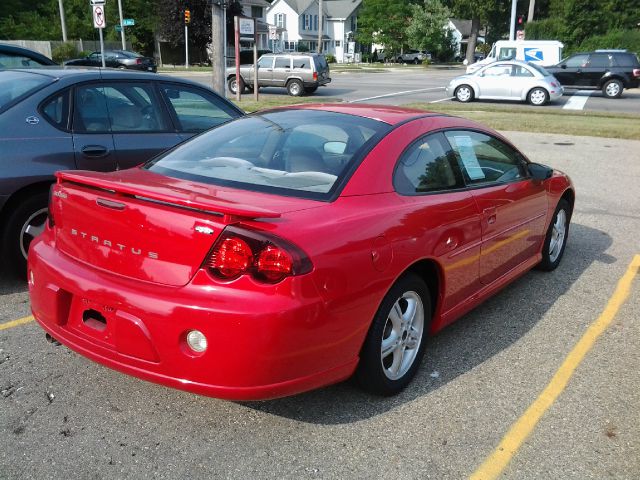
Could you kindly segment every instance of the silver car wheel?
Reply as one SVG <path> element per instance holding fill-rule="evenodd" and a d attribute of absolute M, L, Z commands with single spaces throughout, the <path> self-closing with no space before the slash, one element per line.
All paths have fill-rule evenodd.
<path fill-rule="evenodd" d="M 396 380 L 404 376 L 412 366 L 420 348 L 424 329 L 424 307 L 420 295 L 414 291 L 407 291 L 396 301 L 388 314 L 382 335 L 380 359 L 385 376 L 391 380 Z"/>
<path fill-rule="evenodd" d="M 553 226 L 549 247 L 549 260 L 554 263 L 562 251 L 566 237 L 567 219 L 567 215 L 564 209 L 562 209 L 557 212 L 556 219 Z"/>
<path fill-rule="evenodd" d="M 27 259 L 29 246 L 34 239 L 44 231 L 46 220 L 47 222 L 47 215 L 48 209 L 44 208 L 38 210 L 28 217 L 28 218 L 21 230 L 19 238 L 21 252 L 24 258 Z"/>
<path fill-rule="evenodd" d="M 537 106 L 544 105 L 547 101 L 547 95 L 546 91 L 540 88 L 536 88 L 530 92 L 529 97 L 530 103 Z"/>
<path fill-rule="evenodd" d="M 302 87 L 299 81 L 291 80 L 288 86 L 288 93 L 292 96 L 300 96 L 302 92 Z"/>
<path fill-rule="evenodd" d="M 608 82 L 605 88 L 605 93 L 607 97 L 618 97 L 621 91 L 621 87 L 619 83 L 615 81 L 612 81 Z"/>
<path fill-rule="evenodd" d="M 456 98 L 461 102 L 467 102 L 471 100 L 473 95 L 473 93 L 470 87 L 466 85 L 462 85 L 456 89 L 455 94 Z"/>

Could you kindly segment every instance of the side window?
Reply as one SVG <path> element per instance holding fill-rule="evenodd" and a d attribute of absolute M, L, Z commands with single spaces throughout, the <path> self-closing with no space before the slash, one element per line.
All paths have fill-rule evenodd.
<path fill-rule="evenodd" d="M 455 153 L 467 184 L 474 185 L 501 183 L 522 179 L 526 177 L 524 163 L 520 155 L 510 147 L 501 141 L 491 136 L 471 131 L 449 131 L 445 134 Z"/>
<path fill-rule="evenodd" d="M 56 127 L 65 130 L 68 128 L 69 104 L 69 90 L 65 90 L 46 100 L 41 106 L 41 111 L 46 120 Z"/>
<path fill-rule="evenodd" d="M 516 48 L 501 48 L 499 52 L 498 60 L 502 60 L 515 59 L 516 57 Z"/>
<path fill-rule="evenodd" d="M 393 181 L 394 187 L 398 193 L 407 195 L 432 192 L 463 187 L 462 182 L 453 165 L 451 156 L 447 154 L 449 150 L 448 146 L 441 134 L 427 135 L 413 143 L 401 156 L 395 169 Z"/>
<path fill-rule="evenodd" d="M 296 69 L 309 69 L 310 63 L 310 57 L 298 57 L 293 59 L 293 68 Z"/>
<path fill-rule="evenodd" d="M 488 77 L 495 77 L 510 76 L 512 68 L 511 65 L 507 65 L 503 64 L 504 65 L 497 65 L 491 66 L 487 68 L 483 71 L 483 76 Z"/>
<path fill-rule="evenodd" d="M 514 65 L 513 67 L 512 76 L 519 77 L 532 77 L 534 76 L 532 72 L 530 71 L 525 67 L 521 65 Z"/>
<path fill-rule="evenodd" d="M 150 84 L 115 83 L 105 85 L 103 90 L 107 104 L 112 132 L 147 132 L 168 131 L 168 125 L 155 96 L 153 88 Z"/>
<path fill-rule="evenodd" d="M 609 68 L 612 64 L 612 56 L 605 54 L 595 54 L 590 57 L 588 66 L 594 68 Z"/>
<path fill-rule="evenodd" d="M 275 61 L 275 65 L 274 68 L 286 68 L 286 69 L 290 68 L 291 63 L 291 59 L 288 57 L 276 57 Z"/>
<path fill-rule="evenodd" d="M 578 54 L 580 55 L 575 55 L 571 57 L 566 60 L 565 65 L 569 68 L 581 68 L 586 66 L 588 62 L 589 56 L 586 54 Z"/>
<path fill-rule="evenodd" d="M 261 68 L 272 68 L 273 62 L 273 57 L 261 57 L 258 62 L 258 67 Z"/>
<path fill-rule="evenodd" d="M 110 124 L 106 101 L 103 87 L 96 85 L 86 85 L 78 87 L 75 91 L 74 110 L 73 131 L 83 133 L 110 133 Z"/>
<path fill-rule="evenodd" d="M 221 124 L 229 120 L 238 116 L 232 109 L 225 105 L 222 100 L 214 96 L 194 88 L 179 85 L 163 84 L 162 90 L 174 112 L 179 125 L 179 129 L 184 132 L 197 133 Z"/>

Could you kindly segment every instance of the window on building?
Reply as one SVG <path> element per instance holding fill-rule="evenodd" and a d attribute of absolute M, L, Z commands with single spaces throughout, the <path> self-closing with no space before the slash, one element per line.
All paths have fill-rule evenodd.
<path fill-rule="evenodd" d="M 339 48 L 340 46 L 341 48 L 341 42 L 340 40 L 336 40 L 335 43 L 335 47 Z"/>
<path fill-rule="evenodd" d="M 276 26 L 280 28 L 286 28 L 286 14 L 282 13 L 275 14 L 275 18 Z"/>
<path fill-rule="evenodd" d="M 251 16 L 254 18 L 262 18 L 263 16 L 263 7 L 259 6 L 251 6 Z"/>
<path fill-rule="evenodd" d="M 314 30 L 318 31 L 318 15 L 314 15 Z"/>
<path fill-rule="evenodd" d="M 306 14 L 303 16 L 304 18 L 303 30 L 311 30 L 311 15 Z"/>

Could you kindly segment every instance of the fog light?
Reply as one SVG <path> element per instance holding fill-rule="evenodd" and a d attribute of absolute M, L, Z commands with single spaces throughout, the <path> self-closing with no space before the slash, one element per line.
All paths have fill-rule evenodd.
<path fill-rule="evenodd" d="M 188 346 L 195 352 L 200 353 L 204 352 L 207 348 L 207 340 L 203 333 L 197 330 L 193 330 L 188 333 L 186 338 Z"/>

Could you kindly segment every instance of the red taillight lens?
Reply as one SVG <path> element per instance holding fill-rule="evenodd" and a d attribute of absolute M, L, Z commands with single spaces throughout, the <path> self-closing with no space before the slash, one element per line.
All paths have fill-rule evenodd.
<path fill-rule="evenodd" d="M 318 74 L 317 72 L 313 72 L 313 80 L 316 81 L 318 80 Z"/>
<path fill-rule="evenodd" d="M 140 64 L 144 63 L 143 62 L 142 58 L 137 58 L 136 60 L 136 64 L 140 65 Z"/>
<path fill-rule="evenodd" d="M 300 275 L 310 272 L 313 267 L 311 262 L 304 252 L 291 243 L 267 233 L 229 225 L 222 233 L 215 243 L 203 266 L 213 275 L 224 280 L 231 280 L 246 274 L 250 275 L 259 281 L 270 283 L 276 283 L 288 276 Z"/>
<path fill-rule="evenodd" d="M 293 268 L 293 263 L 291 257 L 283 250 L 274 246 L 269 245 L 260 252 L 256 265 L 256 273 L 271 282 L 277 282 L 287 276 L 292 274 Z"/>
<path fill-rule="evenodd" d="M 551 86 L 557 88 L 558 86 L 559 85 L 555 82 L 551 82 Z"/>
<path fill-rule="evenodd" d="M 640 78 L 640 69 L 633 69 L 633 76 L 636 78 Z"/>
<path fill-rule="evenodd" d="M 217 244 L 217 247 L 212 252 L 206 265 L 218 275 L 223 278 L 231 279 L 246 273 L 253 264 L 253 253 L 250 246 L 246 242 L 239 238 L 235 237 L 227 237 Z"/>

